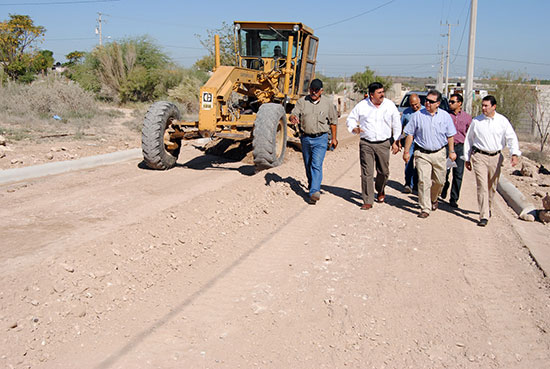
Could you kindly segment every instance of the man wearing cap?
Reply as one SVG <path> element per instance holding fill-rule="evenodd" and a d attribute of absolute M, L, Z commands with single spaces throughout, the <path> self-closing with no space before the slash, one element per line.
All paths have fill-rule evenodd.
<path fill-rule="evenodd" d="M 482 114 L 474 118 L 467 132 L 464 144 L 465 167 L 469 170 L 474 169 L 477 187 L 477 195 L 480 217 L 478 225 L 482 227 L 486 226 L 491 213 L 491 206 L 498 184 L 503 158 L 501 151 L 506 144 L 510 150 L 512 167 L 517 165 L 521 153 L 517 137 L 508 119 L 496 111 L 497 102 L 494 96 L 488 95 L 482 99 Z"/>
<path fill-rule="evenodd" d="M 310 84 L 309 95 L 299 99 L 291 113 L 290 118 L 291 123 L 297 125 L 301 135 L 300 139 L 302 148 L 302 152 L 308 183 L 309 204 L 315 204 L 320 198 L 320 193 L 322 178 L 322 167 L 328 144 L 328 132 L 331 131 L 331 136 L 330 147 L 335 149 L 338 144 L 336 137 L 337 131 L 337 112 L 332 100 L 322 95 L 323 89 L 323 85 L 322 81 L 318 79 L 314 79 Z"/>
<path fill-rule="evenodd" d="M 414 159 L 418 174 L 418 200 L 421 210 L 417 217 L 424 219 L 430 215 L 430 211 L 438 210 L 438 197 L 445 182 L 446 168 L 446 152 L 445 148 L 448 144 L 449 157 L 452 161 L 456 160 L 453 137 L 457 132 L 450 116 L 447 112 L 439 108 L 442 98 L 441 92 L 434 90 L 429 90 L 425 102 L 425 108 L 420 110 L 413 114 L 409 122 L 404 128 L 404 132 L 407 136 L 403 155 L 403 159 L 406 163 L 410 157 L 409 151 L 414 139 L 415 148 Z"/>
<path fill-rule="evenodd" d="M 360 135 L 360 155 L 362 198 L 364 203 L 360 210 L 368 210 L 372 208 L 374 199 L 374 190 L 377 190 L 377 202 L 383 203 L 385 198 L 385 188 L 389 175 L 389 167 L 390 147 L 393 154 L 396 154 L 399 150 L 397 142 L 401 134 L 401 125 L 399 113 L 394 103 L 384 97 L 385 93 L 383 85 L 378 82 L 373 82 L 368 87 L 368 98 L 361 101 L 353 108 L 348 117 L 346 122 L 349 132 Z M 375 167 L 377 172 L 375 184 L 373 183 Z"/>

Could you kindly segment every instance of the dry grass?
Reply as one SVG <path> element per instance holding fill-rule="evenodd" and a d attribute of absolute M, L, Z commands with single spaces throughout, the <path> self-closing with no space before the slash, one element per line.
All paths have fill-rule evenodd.
<path fill-rule="evenodd" d="M 102 109 L 91 93 L 85 91 L 77 84 L 58 76 L 50 76 L 39 80 L 29 85 L 25 85 L 13 83 L 0 87 L 0 130 L 8 139 L 18 140 L 43 136 L 49 133 L 58 135 L 62 133 L 80 135 L 88 128 L 99 126 L 105 122 L 107 117 L 113 117 L 115 113 Z M 62 120 L 55 120 L 53 116 L 58 116 Z"/>

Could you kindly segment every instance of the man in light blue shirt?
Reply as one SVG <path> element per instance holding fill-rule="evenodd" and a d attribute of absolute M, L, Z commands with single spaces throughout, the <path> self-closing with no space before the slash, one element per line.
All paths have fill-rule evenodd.
<path fill-rule="evenodd" d="M 418 174 L 418 199 L 421 211 L 418 217 L 427 218 L 431 212 L 438 209 L 438 197 L 445 182 L 446 168 L 446 154 L 445 145 L 449 147 L 449 158 L 454 161 L 456 157 L 453 136 L 457 133 L 450 114 L 439 108 L 442 96 L 438 90 L 430 90 L 426 98 L 425 107 L 412 115 L 410 121 L 405 127 L 404 132 L 407 136 L 403 156 L 405 163 L 410 159 L 409 150 L 414 140 L 415 147 L 414 161 Z"/>

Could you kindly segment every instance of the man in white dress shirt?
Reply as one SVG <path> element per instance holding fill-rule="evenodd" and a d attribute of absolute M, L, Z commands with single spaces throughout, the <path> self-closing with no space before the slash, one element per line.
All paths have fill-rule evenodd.
<path fill-rule="evenodd" d="M 521 153 L 517 137 L 512 126 L 506 117 L 496 112 L 496 100 L 493 96 L 489 95 L 482 99 L 482 115 L 474 118 L 467 132 L 464 147 L 465 166 L 469 171 L 473 167 L 476 179 L 478 204 L 480 213 L 479 226 L 483 227 L 487 225 L 493 198 L 497 188 L 503 159 L 501 152 L 505 145 L 509 148 L 511 155 L 511 166 L 517 165 Z"/>
<path fill-rule="evenodd" d="M 385 195 L 385 188 L 389 175 L 389 160 L 390 146 L 393 155 L 399 151 L 397 141 L 401 133 L 400 115 L 394 103 L 390 100 L 384 99 L 385 94 L 383 85 L 378 82 L 373 82 L 368 87 L 368 97 L 358 103 L 351 111 L 346 122 L 349 132 L 360 135 L 360 156 L 362 191 L 362 198 L 364 203 L 361 207 L 362 210 L 372 209 L 374 198 L 374 190 L 377 189 L 377 202 L 384 203 Z M 373 184 L 375 167 L 377 173 L 375 182 Z"/>

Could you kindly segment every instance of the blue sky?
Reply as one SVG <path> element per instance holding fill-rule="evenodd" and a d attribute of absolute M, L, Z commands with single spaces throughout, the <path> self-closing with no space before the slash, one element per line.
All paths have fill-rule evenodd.
<path fill-rule="evenodd" d="M 75 50 L 89 51 L 99 42 L 95 32 L 99 12 L 103 13 L 103 34 L 104 42 L 130 36 L 150 35 L 177 63 L 188 67 L 207 52 L 199 43 L 196 34 L 205 35 L 207 29 L 219 28 L 223 22 L 231 23 L 235 20 L 282 21 L 301 22 L 312 28 L 320 39 L 317 71 L 329 76 L 348 76 L 369 66 L 381 75 L 424 76 L 437 76 L 441 50 L 446 50 L 447 44 L 445 23 L 459 24 L 451 28 L 451 57 L 450 76 L 465 76 L 467 59 L 470 0 L 409 0 L 285 1 L 246 1 L 128 0 L 95 2 L 83 0 L 0 0 L 0 19 L 7 20 L 10 14 L 28 14 L 37 25 L 45 26 L 47 33 L 39 48 L 53 50 L 56 60 L 64 61 L 64 55 Z M 478 0 L 475 76 L 507 72 L 520 73 L 531 78 L 550 79 L 550 50 L 548 38 L 550 34 L 550 1 L 534 0 L 515 1 L 509 0 Z"/>

